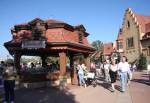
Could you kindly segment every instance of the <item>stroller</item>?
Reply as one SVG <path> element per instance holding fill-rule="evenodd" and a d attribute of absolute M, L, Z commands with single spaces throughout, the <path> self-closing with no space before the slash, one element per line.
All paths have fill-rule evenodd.
<path fill-rule="evenodd" d="M 96 72 L 90 71 L 86 73 L 84 77 L 86 82 L 86 84 L 87 86 L 92 85 L 94 87 L 98 86 L 97 85 L 97 81 L 95 73 Z"/>

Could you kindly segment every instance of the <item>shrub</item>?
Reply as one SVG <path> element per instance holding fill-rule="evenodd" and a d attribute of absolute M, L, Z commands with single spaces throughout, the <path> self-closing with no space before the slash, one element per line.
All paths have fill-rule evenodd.
<path fill-rule="evenodd" d="M 145 70 L 147 67 L 147 59 L 146 58 L 142 53 L 139 58 L 138 69 L 141 70 Z"/>

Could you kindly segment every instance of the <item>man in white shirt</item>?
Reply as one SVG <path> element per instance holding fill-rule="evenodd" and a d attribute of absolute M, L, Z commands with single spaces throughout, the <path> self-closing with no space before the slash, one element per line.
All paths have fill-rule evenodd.
<path fill-rule="evenodd" d="M 121 86 L 121 91 L 124 92 L 126 91 L 127 79 L 127 74 L 130 69 L 129 65 L 125 56 L 123 56 L 120 63 L 118 64 L 118 68 L 120 76 Z"/>

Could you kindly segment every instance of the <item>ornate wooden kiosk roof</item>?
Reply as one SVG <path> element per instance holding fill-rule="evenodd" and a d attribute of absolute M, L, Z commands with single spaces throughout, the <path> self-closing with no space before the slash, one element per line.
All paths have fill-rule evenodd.
<path fill-rule="evenodd" d="M 55 20 L 45 20 L 47 21 L 42 20 L 39 18 L 35 18 L 35 19 L 29 22 L 28 23 L 15 25 L 11 30 L 12 36 L 12 40 L 8 42 L 4 43 L 4 45 L 12 56 L 17 51 L 18 51 L 22 54 L 20 55 L 43 55 L 43 53 L 50 53 L 50 54 L 54 53 L 54 54 L 58 52 L 60 50 L 65 50 L 70 52 L 71 53 L 79 53 L 77 52 L 88 54 L 92 53 L 94 50 L 94 49 L 89 43 L 87 39 L 88 34 L 89 35 L 83 25 L 73 26 L 63 22 Z"/>
<path fill-rule="evenodd" d="M 71 74 L 73 74 L 71 78 L 72 78 L 72 84 L 74 84 L 78 83 L 76 73 L 73 65 L 74 65 L 73 57 L 78 54 L 83 54 L 85 59 L 85 62 L 87 66 L 87 68 L 90 68 L 90 61 L 89 54 L 93 53 L 95 50 L 89 43 L 87 39 L 88 34 L 89 35 L 86 31 L 85 27 L 82 25 L 73 26 L 68 24 L 67 23 L 55 20 L 46 20 L 46 21 L 39 19 L 41 18 L 37 18 L 27 23 L 15 25 L 11 30 L 12 36 L 12 40 L 5 43 L 4 44 L 4 45 L 12 56 L 14 56 L 15 67 L 16 67 L 18 72 L 20 72 L 20 59 L 22 55 L 33 56 L 40 56 L 42 60 L 42 66 L 46 65 L 46 57 L 51 56 L 55 56 L 59 57 L 59 62 L 60 76 L 64 76 L 66 75 L 66 71 L 67 57 L 68 56 L 70 60 L 70 66 L 72 71 Z"/>

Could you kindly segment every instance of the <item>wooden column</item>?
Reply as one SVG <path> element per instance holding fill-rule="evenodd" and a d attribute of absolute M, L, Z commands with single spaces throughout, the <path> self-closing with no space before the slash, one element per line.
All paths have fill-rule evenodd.
<path fill-rule="evenodd" d="M 78 81 L 76 68 L 74 62 L 75 64 L 73 57 L 73 55 L 70 55 L 70 60 L 71 74 L 71 83 L 74 85 L 78 85 Z"/>
<path fill-rule="evenodd" d="M 66 52 L 65 51 L 62 51 L 60 52 L 59 53 L 60 66 L 60 76 L 65 76 L 66 74 L 66 58 L 67 60 L 66 56 Z"/>
<path fill-rule="evenodd" d="M 46 63 L 46 56 L 41 56 L 42 62 L 42 67 L 45 67 Z"/>
<path fill-rule="evenodd" d="M 85 62 L 86 66 L 89 71 L 90 69 L 90 58 L 89 54 L 85 55 L 84 54 Z"/>
<path fill-rule="evenodd" d="M 20 63 L 21 54 L 19 52 L 15 52 L 14 57 L 14 65 L 18 73 L 19 73 L 21 68 Z"/>

